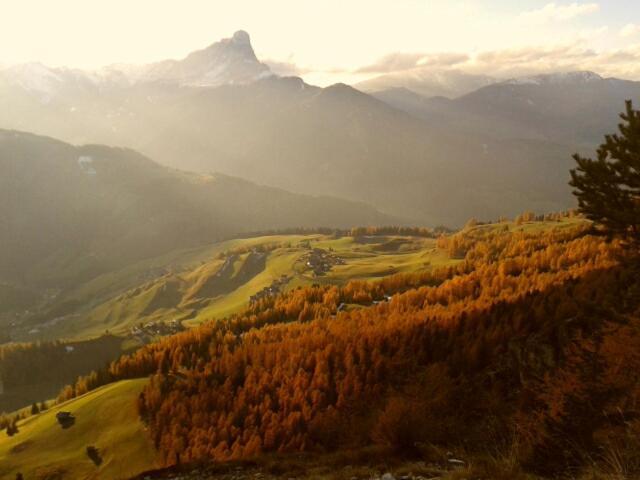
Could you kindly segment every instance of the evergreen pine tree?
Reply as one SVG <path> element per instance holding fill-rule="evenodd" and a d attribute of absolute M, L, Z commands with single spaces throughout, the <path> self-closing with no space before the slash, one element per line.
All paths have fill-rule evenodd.
<path fill-rule="evenodd" d="M 11 437 L 12 436 L 20 432 L 19 431 L 17 424 L 17 418 L 14 418 L 11 423 L 7 426 L 6 431 L 7 435 Z"/>
<path fill-rule="evenodd" d="M 610 234 L 619 236 L 630 242 L 640 243 L 640 111 L 635 110 L 629 100 L 626 104 L 626 112 L 620 115 L 624 122 L 619 125 L 619 134 L 607 135 L 603 144 L 598 148 L 596 160 L 582 157 L 578 154 L 573 156 L 579 166 L 572 171 L 570 185 L 575 188 L 574 193 L 578 199 L 580 212 L 601 226 Z"/>

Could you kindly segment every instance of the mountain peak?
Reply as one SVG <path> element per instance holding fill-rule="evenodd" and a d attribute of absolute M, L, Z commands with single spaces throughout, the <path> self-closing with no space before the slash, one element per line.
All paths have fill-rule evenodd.
<path fill-rule="evenodd" d="M 231 39 L 232 42 L 239 45 L 251 45 L 250 37 L 248 33 L 246 31 L 242 30 L 237 30 L 233 35 Z"/>
<path fill-rule="evenodd" d="M 243 30 L 238 30 L 229 38 L 222 39 L 202 49 L 194 51 L 181 60 L 167 60 L 145 65 L 111 65 L 95 72 L 75 70 L 64 68 L 51 68 L 39 63 L 29 63 L 0 68 L 0 82 L 20 87 L 30 94 L 35 95 L 44 103 L 50 103 L 66 85 L 94 88 L 99 85 L 130 85 L 138 83 L 153 83 L 174 84 L 186 86 L 209 87 L 232 84 L 237 85 L 247 84 L 273 75 L 269 67 L 257 58 L 251 44 L 250 34 Z"/>
<path fill-rule="evenodd" d="M 238 30 L 229 38 L 225 38 L 215 42 L 203 50 L 192 52 L 188 57 L 203 51 L 213 51 L 217 52 L 224 51 L 232 55 L 238 55 L 243 56 L 251 60 L 257 61 L 253 48 L 251 44 L 251 39 L 249 33 L 243 30 Z"/>
<path fill-rule="evenodd" d="M 179 61 L 171 60 L 150 65 L 145 68 L 141 81 L 176 83 L 183 85 L 206 87 L 217 86 L 227 84 L 248 84 L 272 74 L 269 67 L 258 60 L 252 47 L 249 34 L 243 30 L 237 30 L 231 38 L 226 38 L 216 42 L 203 49 L 192 52 L 185 58 Z"/>

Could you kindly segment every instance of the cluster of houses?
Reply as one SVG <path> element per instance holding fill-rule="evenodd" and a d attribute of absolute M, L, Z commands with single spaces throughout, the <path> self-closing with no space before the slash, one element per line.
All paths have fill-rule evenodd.
<path fill-rule="evenodd" d="M 262 290 L 251 296 L 249 300 L 251 305 L 264 298 L 278 295 L 290 280 L 292 278 L 284 274 L 281 277 L 273 281 L 271 285 L 262 289 Z"/>
<path fill-rule="evenodd" d="M 344 311 L 348 310 L 348 306 L 346 303 L 342 302 L 337 306 L 335 314 L 331 315 L 332 318 L 335 318 L 338 313 Z M 373 300 L 371 305 L 377 305 L 383 303 L 389 302 L 390 301 L 392 297 L 388 295 L 384 295 L 381 300 Z"/>
<path fill-rule="evenodd" d="M 149 322 L 145 324 L 141 323 L 132 327 L 130 331 L 131 335 L 141 342 L 146 343 L 152 341 L 155 337 L 175 334 L 185 329 L 177 319 L 164 322 Z"/>
<path fill-rule="evenodd" d="M 381 303 L 385 303 L 390 301 L 392 297 L 388 295 L 385 294 L 382 300 L 375 300 L 371 303 L 374 305 L 380 304 Z"/>
<path fill-rule="evenodd" d="M 326 250 L 318 248 L 314 248 L 307 256 L 306 261 L 306 266 L 317 276 L 321 276 L 329 272 L 334 265 L 342 265 L 346 263 L 343 259 Z"/>

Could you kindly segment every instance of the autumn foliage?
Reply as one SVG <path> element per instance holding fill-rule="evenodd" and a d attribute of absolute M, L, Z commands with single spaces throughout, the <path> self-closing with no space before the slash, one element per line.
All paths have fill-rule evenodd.
<path fill-rule="evenodd" d="M 475 228 L 439 240 L 442 247 L 456 249 L 464 260 L 450 267 L 414 274 L 395 275 L 376 282 L 351 282 L 343 287 L 323 286 L 300 288 L 274 298 L 264 298 L 240 315 L 168 337 L 112 364 L 110 370 L 82 379 L 66 393 L 70 396 L 111 380 L 150 375 L 150 381 L 138 401 L 139 410 L 166 464 L 247 458 L 266 452 L 326 451 L 375 443 L 406 454 L 427 444 L 462 445 L 471 450 L 483 447 L 489 433 L 517 442 L 520 461 L 554 470 L 580 463 L 583 452 L 595 452 L 603 442 L 614 441 L 640 425 L 635 419 L 640 392 L 638 381 L 640 362 L 639 273 L 616 242 L 589 235 L 586 225 L 531 233 Z M 362 306 L 338 312 L 340 303 Z"/>

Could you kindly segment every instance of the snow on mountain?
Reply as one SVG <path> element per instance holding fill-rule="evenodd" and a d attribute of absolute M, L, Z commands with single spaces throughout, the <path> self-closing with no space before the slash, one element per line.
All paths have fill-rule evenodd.
<path fill-rule="evenodd" d="M 426 98 L 439 96 L 454 99 L 491 85 L 564 85 L 585 84 L 604 80 L 601 76 L 595 73 L 587 71 L 575 71 L 535 75 L 502 80 L 482 75 L 474 75 L 459 71 L 449 70 L 439 71 L 428 68 L 417 68 L 412 70 L 384 75 L 361 82 L 355 86 L 366 92 L 377 93 L 399 88 L 405 88 Z"/>
<path fill-rule="evenodd" d="M 32 95 L 36 95 L 42 103 L 49 103 L 51 99 L 61 87 L 64 82 L 63 76 L 54 69 L 49 68 L 42 64 L 34 62 L 14 65 L 0 71 L 0 83 L 3 83 L 10 87 L 16 87 L 21 89 Z"/>
<path fill-rule="evenodd" d="M 40 63 L 26 63 L 0 69 L 0 82 L 13 87 L 17 87 L 32 95 L 36 96 L 44 103 L 48 103 L 62 90 L 68 88 L 101 89 L 113 87 L 125 87 L 142 83 L 159 83 L 192 86 L 217 86 L 225 84 L 246 84 L 273 75 L 268 66 L 257 59 L 251 44 L 249 34 L 244 31 L 238 31 L 231 37 L 215 43 L 204 49 L 193 52 L 181 60 L 167 60 L 146 65 L 130 65 L 116 64 L 92 71 L 48 67 Z"/>
<path fill-rule="evenodd" d="M 517 85 L 548 85 L 571 84 L 581 84 L 602 81 L 603 77 L 593 72 L 587 71 L 571 71 L 569 72 L 562 72 L 515 78 L 503 82 L 504 84 Z"/>
<path fill-rule="evenodd" d="M 47 93 L 52 93 L 63 81 L 62 76 L 57 73 L 53 70 L 40 63 L 26 63 L 9 67 L 3 73 L 9 83 L 19 86 L 29 91 L 37 91 Z"/>
<path fill-rule="evenodd" d="M 231 38 L 223 39 L 204 49 L 192 52 L 182 60 L 167 60 L 127 70 L 121 68 L 122 72 L 134 83 L 158 82 L 194 86 L 216 86 L 226 84 L 245 84 L 272 75 L 269 67 L 258 60 L 251 45 L 249 34 L 244 31 L 237 31 Z"/>

